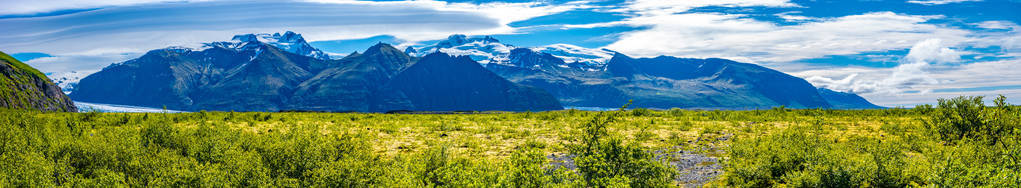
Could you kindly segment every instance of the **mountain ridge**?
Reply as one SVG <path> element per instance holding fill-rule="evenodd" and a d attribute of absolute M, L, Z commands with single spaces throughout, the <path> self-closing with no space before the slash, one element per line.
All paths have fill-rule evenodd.
<path fill-rule="evenodd" d="M 321 59 L 314 53 L 302 53 L 316 50 L 293 51 L 278 47 L 279 43 L 265 43 L 265 35 L 277 41 L 299 41 L 286 46 L 308 46 L 298 34 L 287 32 L 283 34 L 246 34 L 234 36 L 231 42 L 213 42 L 201 49 L 169 48 L 154 50 L 139 58 L 112 65 L 82 80 L 83 89 L 75 89 L 72 98 L 90 102 L 158 107 L 162 105 L 179 110 L 201 110 L 273 111 L 288 110 L 379 112 L 394 110 L 510 110 L 515 111 L 560 109 L 562 105 L 578 107 L 615 107 L 634 99 L 633 107 L 651 108 L 749 109 L 783 106 L 795 108 L 831 108 L 875 106 L 856 95 L 822 95 L 820 90 L 803 79 L 761 66 L 716 58 L 701 59 L 664 56 L 648 58 L 635 58 L 610 50 L 596 50 L 564 45 L 559 47 L 580 54 L 588 54 L 589 59 L 568 61 L 541 48 L 520 48 L 505 44 L 492 37 L 473 37 L 454 35 L 429 47 L 417 49 L 409 46 L 402 51 L 388 44 L 378 42 L 361 53 L 355 52 L 338 59 Z M 469 94 L 474 92 L 487 93 L 486 98 Z M 137 87 L 125 89 L 120 86 Z"/>
<path fill-rule="evenodd" d="M 420 95 L 439 96 L 434 94 L 442 91 L 431 90 L 432 93 L 406 92 L 402 98 L 384 98 L 380 90 L 395 77 L 406 73 L 405 68 L 417 64 L 418 58 L 412 57 L 388 44 L 380 43 L 368 48 L 362 53 L 355 53 L 337 60 L 315 58 L 315 54 L 298 54 L 258 40 L 241 39 L 245 43 L 214 43 L 202 49 L 168 48 L 153 50 L 138 58 L 109 66 L 97 73 L 86 77 L 70 95 L 76 100 L 87 102 L 154 107 L 162 106 L 173 110 L 262 111 L 277 111 L 296 110 L 344 112 L 348 111 L 371 112 L 380 112 L 388 110 L 444 110 L 443 105 L 447 103 L 418 100 Z M 562 109 L 558 101 L 545 98 L 544 91 L 515 93 L 501 92 L 489 92 L 493 98 L 503 98 L 508 100 L 476 100 L 472 105 L 497 107 L 488 109 L 516 111 Z M 508 83 L 496 90 L 518 91 L 520 86 L 514 85 L 481 67 L 476 69 L 466 69 L 463 73 L 469 75 L 492 75 L 490 79 L 498 79 Z M 486 91 L 477 87 L 473 90 L 457 90 L 471 87 L 466 84 L 462 87 L 451 88 L 454 92 L 447 95 L 464 94 L 456 92 Z M 420 76 L 413 80 L 434 84 L 444 82 L 428 81 L 428 77 Z M 473 79 L 450 74 L 461 80 Z M 464 63 L 480 65 L 469 59 Z M 519 96 L 506 96 L 512 94 L 522 94 Z M 526 104 L 516 106 L 506 104 Z"/>

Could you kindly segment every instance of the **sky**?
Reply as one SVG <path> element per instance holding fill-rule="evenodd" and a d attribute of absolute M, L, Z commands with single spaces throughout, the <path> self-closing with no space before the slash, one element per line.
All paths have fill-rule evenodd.
<path fill-rule="evenodd" d="M 716 57 L 757 64 L 803 78 L 818 87 L 856 93 L 877 104 L 891 107 L 935 103 L 936 99 L 965 95 L 993 96 L 1003 93 L 1011 103 L 1021 103 L 1021 0 L 811 0 L 518 0 L 496 1 L 470 0 L 437 1 L 276 0 L 272 1 L 197 0 L 52 0 L 46 1 L 0 0 L 0 49 L 47 73 L 54 74 L 86 74 L 97 71 L 108 65 L 137 57 L 149 50 L 174 46 L 197 47 L 203 42 L 226 41 L 236 34 L 293 31 L 301 34 L 313 45 L 331 54 L 345 54 L 381 41 L 404 46 L 421 44 L 443 39 L 452 34 L 491 35 L 508 44 L 526 47 L 564 43 L 590 48 L 605 48 L 638 57 L 670 56 L 698 58 Z"/>

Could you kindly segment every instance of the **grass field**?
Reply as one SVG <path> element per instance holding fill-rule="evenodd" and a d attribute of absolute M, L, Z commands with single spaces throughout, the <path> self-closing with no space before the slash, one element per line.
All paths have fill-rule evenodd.
<path fill-rule="evenodd" d="M 917 186 L 953 187 L 966 186 L 1015 187 L 1020 185 L 1019 107 L 1002 104 L 990 108 L 961 97 L 932 108 L 872 110 L 795 110 L 779 108 L 753 111 L 634 110 L 599 112 L 573 110 L 529 113 L 424 114 L 203 112 L 189 113 L 43 113 L 13 110 L 0 110 L 0 184 L 18 186 L 105 186 L 120 185 L 218 187 L 222 186 L 347 187 L 645 187 L 684 186 L 757 187 L 783 186 L 806 187 L 894 187 Z"/>

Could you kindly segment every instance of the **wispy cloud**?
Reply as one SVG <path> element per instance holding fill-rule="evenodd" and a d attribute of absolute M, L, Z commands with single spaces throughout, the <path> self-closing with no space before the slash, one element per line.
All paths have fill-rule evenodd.
<path fill-rule="evenodd" d="M 95 70 L 122 58 L 106 58 L 111 54 L 139 54 L 148 50 L 174 46 L 196 47 L 205 42 L 229 40 L 234 34 L 247 33 L 269 33 L 289 30 L 301 33 L 310 41 L 354 39 L 386 34 L 410 41 L 442 38 L 452 33 L 483 34 L 516 33 L 507 23 L 584 7 L 584 3 L 571 3 L 554 5 L 542 3 L 449 3 L 441 1 L 331 1 L 316 1 L 84 1 L 62 5 L 50 5 L 34 2 L 3 2 L 1 7 L 7 8 L 11 5 L 26 7 L 26 13 L 63 9 L 103 7 L 99 9 L 56 16 L 22 17 L 0 19 L 0 25 L 13 26 L 4 28 L 5 35 L 0 36 L 0 44 L 7 53 L 30 52 L 42 52 L 57 56 L 39 60 L 33 65 L 39 65 L 43 71 L 59 72 L 64 69 Z M 98 48 L 117 50 L 106 54 L 87 53 Z"/>
<path fill-rule="evenodd" d="M 87 9 L 107 7 L 126 6 L 146 4 L 166 2 L 187 2 L 188 0 L 49 0 L 43 1 L 9 0 L 0 0 L 0 11 L 0 15 L 26 15 L 37 14 L 70 9 Z M 191 1 L 202 1 L 204 0 L 189 0 Z"/>
<path fill-rule="evenodd" d="M 951 90 L 946 88 L 991 88 L 1009 95 L 1021 94 L 1021 90 L 1000 87 L 1007 85 L 1021 85 L 1021 66 L 1021 29 L 1017 19 L 987 12 L 977 19 L 952 12 L 914 11 L 887 7 L 847 7 L 858 11 L 819 14 L 815 3 L 780 0 L 663 0 L 577 1 L 449 2 L 437 0 L 390 1 L 329 0 L 241 1 L 201 0 L 63 0 L 41 1 L 0 0 L 0 25 L 7 26 L 0 38 L 0 46 L 4 52 L 43 52 L 54 55 L 27 62 L 45 72 L 94 71 L 108 64 L 136 57 L 148 50 L 172 46 L 196 46 L 203 42 L 228 40 L 233 34 L 290 31 L 302 33 L 309 41 L 357 40 L 383 34 L 410 43 L 444 38 L 453 33 L 476 35 L 528 35 L 537 44 L 577 35 L 571 32 L 548 32 L 548 30 L 595 31 L 609 41 L 591 45 L 639 56 L 721 57 L 768 66 L 805 78 L 814 84 L 838 90 L 856 92 L 877 103 L 887 105 L 930 103 L 938 96 L 948 95 L 947 91 L 965 91 L 952 94 L 982 94 L 971 89 Z M 829 56 L 865 56 L 893 67 L 882 68 L 813 64 L 810 60 Z M 910 0 L 889 3 L 914 8 L 954 8 L 976 0 Z M 598 22 L 556 23 L 559 19 L 588 19 L 582 14 L 555 15 L 574 10 L 592 11 L 614 15 Z M 514 23 L 545 16 L 541 26 L 513 27 Z M 39 16 L 61 11 L 69 11 L 56 16 Z M 976 57 L 992 57 L 978 61 Z"/>
<path fill-rule="evenodd" d="M 941 5 L 955 3 L 970 2 L 974 2 L 983 1 L 981 0 L 909 0 L 908 3 L 912 3 L 926 5 Z"/>
<path fill-rule="evenodd" d="M 689 11 L 694 8 L 713 6 L 724 7 L 754 7 L 758 6 L 765 7 L 798 7 L 798 5 L 793 3 L 788 0 L 633 0 L 628 3 L 628 5 L 618 10 L 619 11 L 631 12 L 646 15 L 664 15 Z"/>

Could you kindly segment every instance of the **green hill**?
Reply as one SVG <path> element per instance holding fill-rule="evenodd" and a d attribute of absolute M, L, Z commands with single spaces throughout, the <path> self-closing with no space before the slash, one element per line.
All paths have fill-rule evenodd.
<path fill-rule="evenodd" d="M 56 111 L 73 112 L 77 110 L 72 101 L 63 93 L 59 87 L 52 83 L 44 74 L 28 65 L 21 62 L 5 53 L 0 52 L 0 88 L 0 108 L 28 109 L 32 109 L 44 111 Z"/>

